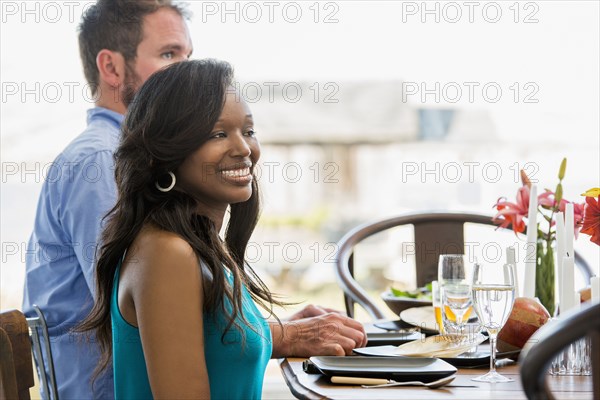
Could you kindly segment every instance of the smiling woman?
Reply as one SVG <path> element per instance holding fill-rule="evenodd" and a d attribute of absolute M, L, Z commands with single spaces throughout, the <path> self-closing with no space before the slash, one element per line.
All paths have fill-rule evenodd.
<path fill-rule="evenodd" d="M 251 170 L 260 157 L 260 147 L 254 131 L 252 115 L 245 101 L 241 100 L 238 93 L 229 90 L 225 99 L 225 103 L 221 116 L 215 125 L 208 141 L 182 162 L 178 169 L 180 187 L 195 195 L 198 200 L 199 206 L 206 215 L 222 216 L 229 204 L 242 202 L 249 199 L 253 191 L 252 187 L 253 177 Z"/>
<path fill-rule="evenodd" d="M 231 90 L 232 70 L 228 63 L 211 60 L 201 60 L 175 64 L 153 75 L 141 88 L 125 121 L 122 140 L 116 155 L 116 176 L 119 198 L 109 217 L 97 266 L 97 298 L 94 308 L 79 329 L 94 332 L 103 350 L 102 370 L 113 362 L 116 398 L 144 398 L 159 397 L 182 398 L 260 398 L 264 371 L 272 352 L 270 326 L 259 312 L 253 300 L 270 312 L 272 304 L 279 304 L 244 260 L 246 246 L 256 223 L 259 209 L 258 187 L 252 173 L 260 152 L 249 107 Z M 218 236 L 227 209 L 232 211 L 224 242 Z"/>

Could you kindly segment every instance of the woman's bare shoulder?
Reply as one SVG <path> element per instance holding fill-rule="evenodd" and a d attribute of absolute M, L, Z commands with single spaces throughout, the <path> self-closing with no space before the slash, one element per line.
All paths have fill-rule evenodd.
<path fill-rule="evenodd" d="M 126 256 L 124 264 L 129 271 L 134 273 L 138 278 L 142 278 L 141 274 L 147 277 L 148 273 L 158 279 L 164 279 L 175 278 L 168 276 L 175 271 L 183 273 L 196 275 L 199 270 L 198 265 L 198 259 L 191 245 L 184 239 L 180 236 L 172 232 L 165 231 L 149 225 L 145 225 L 142 229 L 130 247 Z"/>

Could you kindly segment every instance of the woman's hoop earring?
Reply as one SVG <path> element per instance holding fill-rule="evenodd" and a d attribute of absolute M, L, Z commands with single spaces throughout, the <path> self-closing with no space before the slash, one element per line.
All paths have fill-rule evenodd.
<path fill-rule="evenodd" d="M 170 171 L 166 173 L 171 177 L 172 182 L 171 183 L 168 187 L 165 188 L 160 186 L 157 180 L 155 183 L 155 185 L 158 190 L 162 192 L 168 192 L 173 189 L 176 183 L 176 178 L 173 172 Z"/>

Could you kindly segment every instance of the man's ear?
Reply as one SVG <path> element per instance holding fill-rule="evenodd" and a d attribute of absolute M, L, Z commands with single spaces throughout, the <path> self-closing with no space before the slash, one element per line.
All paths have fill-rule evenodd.
<path fill-rule="evenodd" d="M 123 85 L 125 81 L 125 75 L 126 63 L 124 58 L 120 53 L 105 49 L 103 49 L 98 54 L 96 58 L 96 62 L 99 73 L 99 79 L 111 87 L 116 88 Z"/>

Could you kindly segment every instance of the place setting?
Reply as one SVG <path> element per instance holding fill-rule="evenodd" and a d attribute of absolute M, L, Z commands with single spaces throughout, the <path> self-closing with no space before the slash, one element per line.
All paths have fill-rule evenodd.
<path fill-rule="evenodd" d="M 399 311 L 400 321 L 383 322 L 375 325 L 380 327 L 409 326 L 415 327 L 428 336 L 411 342 L 395 345 L 384 345 L 355 349 L 354 353 L 364 356 L 387 357 L 437 357 L 457 367 L 480 367 L 489 364 L 492 353 L 491 345 L 484 346 L 491 336 L 485 324 L 497 335 L 499 329 L 493 327 L 505 324 L 512 307 L 512 298 L 501 297 L 505 288 L 514 288 L 514 272 L 510 266 L 484 266 L 476 262 L 471 265 L 465 255 L 440 255 L 438 270 L 438 280 L 427 286 L 431 292 L 431 300 L 426 306 L 405 308 Z M 487 307 L 495 302 L 486 300 L 485 307 L 477 298 L 477 294 L 485 297 L 486 290 L 482 289 L 500 287 L 493 297 L 503 299 L 505 303 L 491 311 L 496 313 L 496 317 L 490 316 Z M 500 350 L 496 355 L 497 359 L 518 357 L 520 349 L 500 341 L 498 346 Z M 480 323 L 479 312 L 484 312 L 484 323 Z"/>
<path fill-rule="evenodd" d="M 372 398 L 372 391 L 381 389 L 376 398 L 441 398 L 450 394 L 453 398 L 521 398 L 523 394 L 535 399 L 542 390 L 559 392 L 567 399 L 574 393 L 598 396 L 600 387 L 590 378 L 592 367 L 590 338 L 580 338 L 597 328 L 597 305 L 586 308 L 582 303 L 586 291 L 575 292 L 573 249 L 560 242 L 572 242 L 573 232 L 564 233 L 562 214 L 558 212 L 556 234 L 558 245 L 557 254 L 564 255 L 558 275 L 561 279 L 558 290 L 559 310 L 553 319 L 543 303 L 545 288 L 554 284 L 553 278 L 534 274 L 536 247 L 535 229 L 528 230 L 525 269 L 521 271 L 522 285 L 517 278 L 517 247 L 509 245 L 504 254 L 500 249 L 495 258 L 485 254 L 442 254 L 435 265 L 435 258 L 427 260 L 427 268 L 438 272 L 437 279 L 421 287 L 393 286 L 381 294 L 381 299 L 398 317 L 390 320 L 372 301 L 360 303 L 375 321 L 365 326 L 369 342 L 366 347 L 353 349 L 353 355 L 344 357 L 314 357 L 303 361 L 305 372 L 319 375 L 296 374 L 302 385 L 327 398 Z M 587 295 L 593 300 L 599 297 L 600 278 L 591 277 Z M 573 226 L 573 207 L 567 204 L 564 225 Z M 283 362 L 282 370 L 298 369 L 298 363 L 293 367 Z M 419 274 L 417 281 L 423 282 L 423 276 L 431 276 L 431 272 Z M 557 352 L 558 345 L 566 342 L 569 346 Z M 437 390 L 427 396 L 422 390 Z M 535 203 L 529 207 L 535 213 Z M 564 375 L 570 375 L 568 380 L 562 379 Z"/>
<path fill-rule="evenodd" d="M 431 306 L 403 309 L 400 313 L 401 321 L 384 322 L 392 328 L 396 326 L 404 330 L 407 325 L 417 329 L 420 338 L 397 345 L 370 346 L 353 350 L 356 356 L 344 357 L 312 357 L 306 362 L 313 370 L 326 376 L 335 384 L 358 385 L 371 388 L 408 385 L 438 388 L 450 384 L 459 367 L 481 367 L 489 364 L 489 372 L 471 380 L 490 383 L 509 382 L 513 380 L 499 374 L 495 367 L 497 358 L 517 357 L 519 353 L 518 348 L 496 354 L 497 336 L 511 312 L 515 296 L 515 277 L 513 265 L 509 263 L 502 266 L 474 262 L 470 264 L 465 255 L 441 255 L 439 260 L 438 279 L 431 284 Z M 424 327 L 437 335 L 426 336 L 420 331 Z"/>

